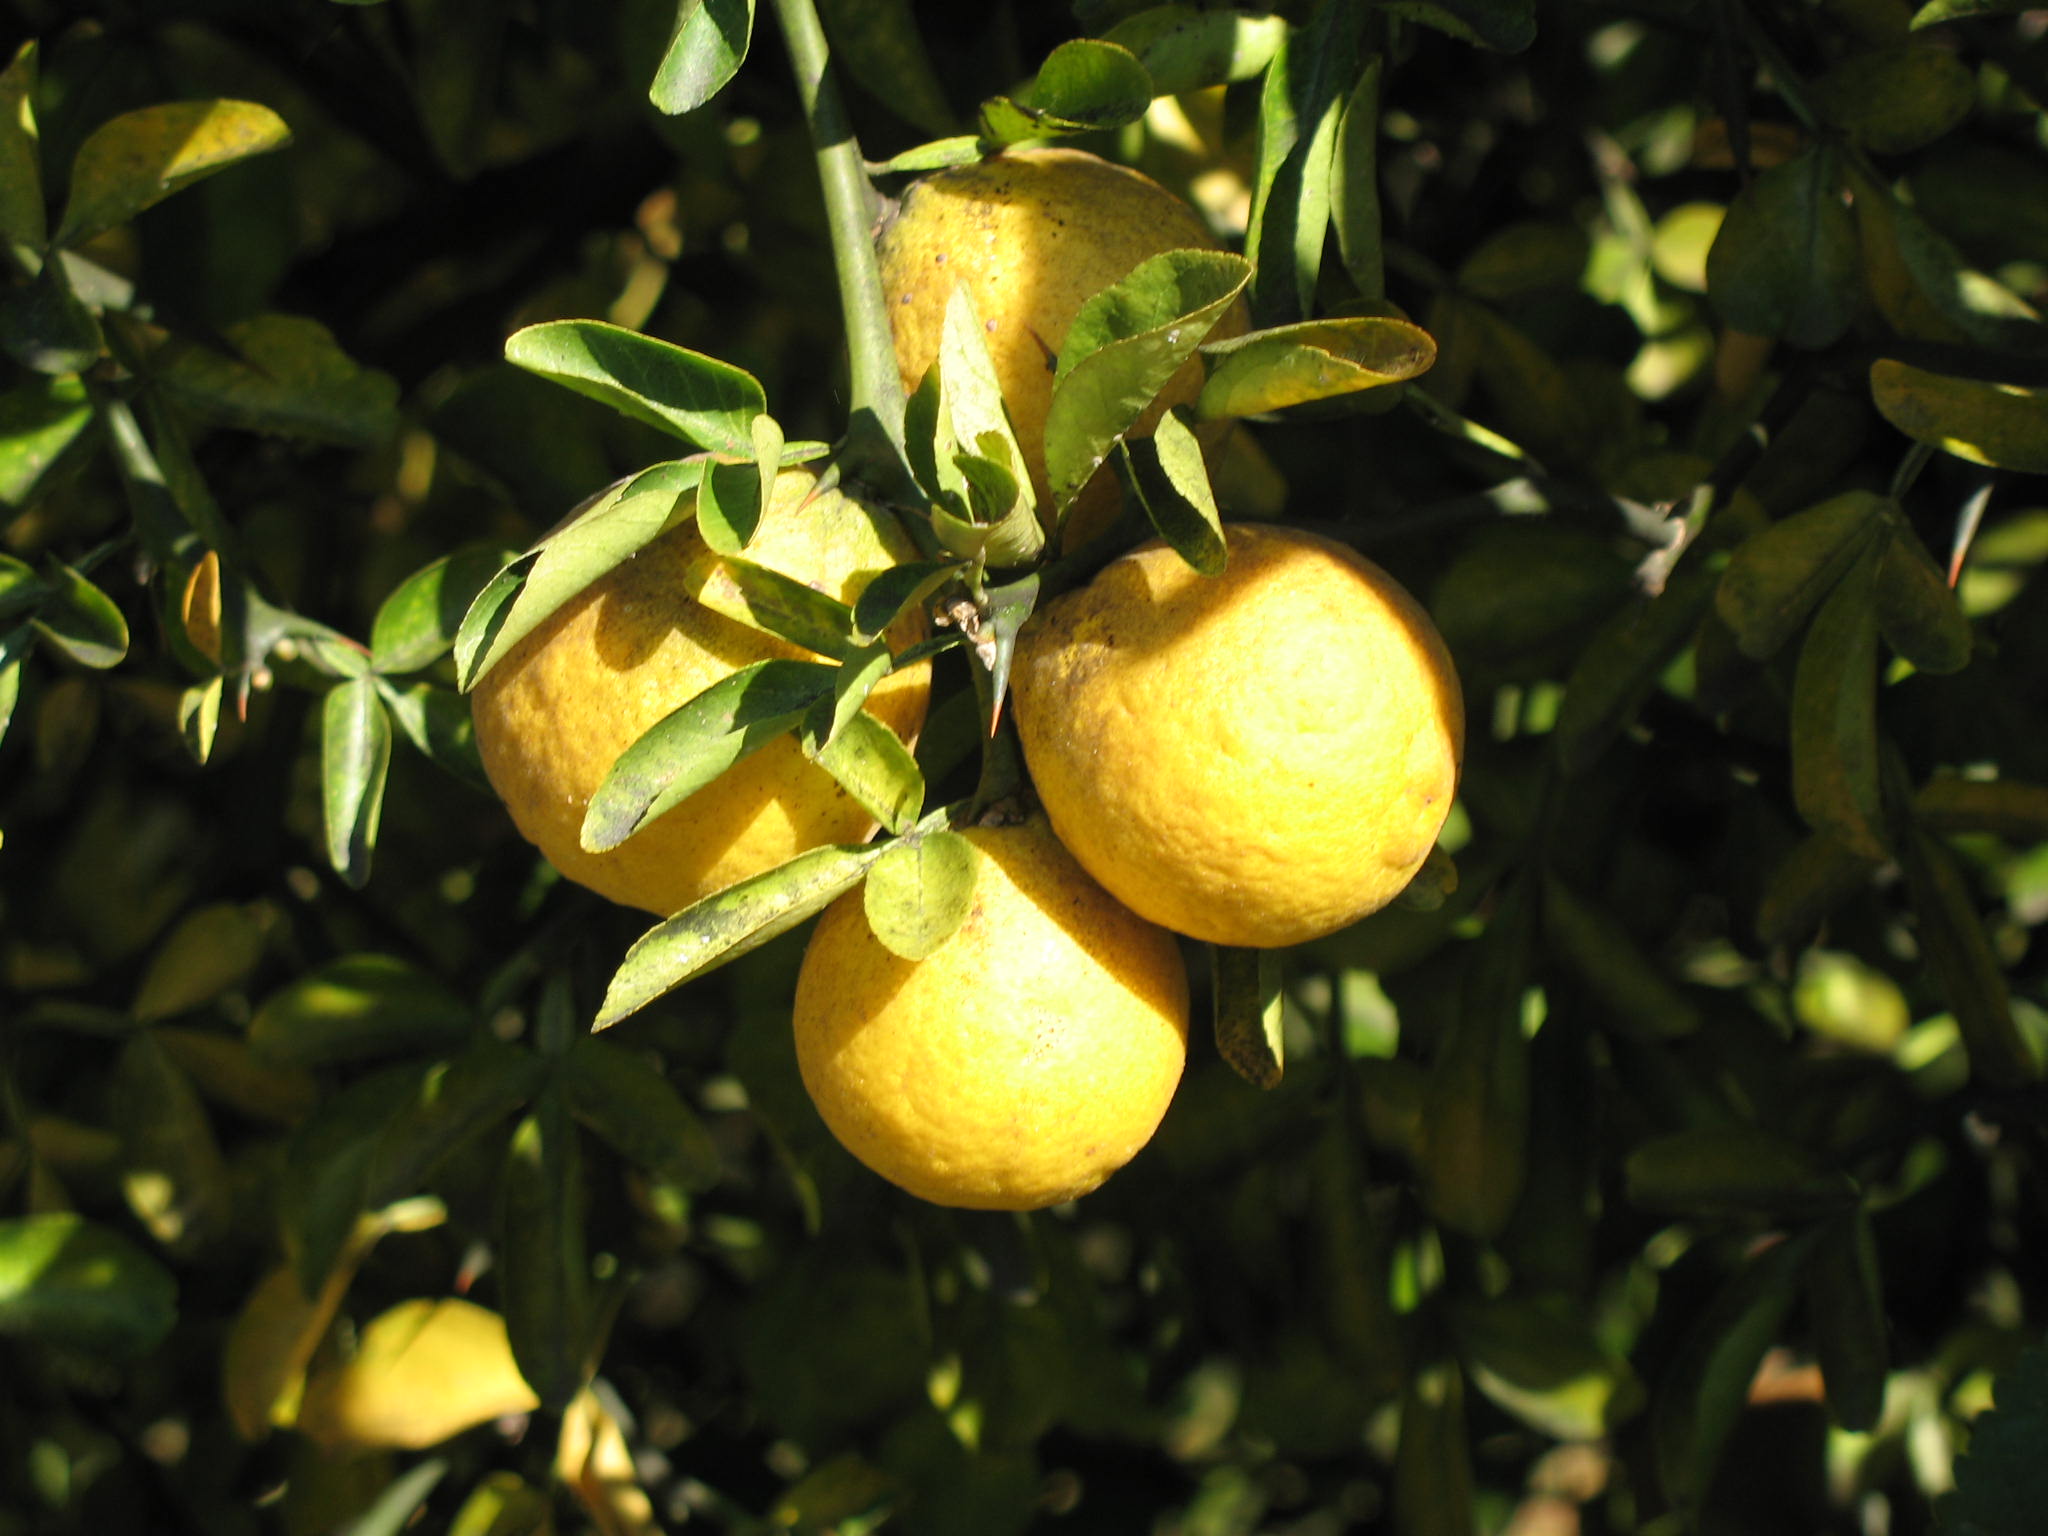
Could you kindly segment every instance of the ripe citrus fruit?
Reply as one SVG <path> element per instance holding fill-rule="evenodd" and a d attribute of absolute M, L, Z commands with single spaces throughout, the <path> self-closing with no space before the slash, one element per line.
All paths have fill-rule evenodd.
<path fill-rule="evenodd" d="M 1053 511 L 1044 462 L 1044 437 L 1057 357 L 1072 322 L 1085 301 L 1156 253 L 1180 248 L 1219 249 L 1218 242 L 1194 209 L 1145 175 L 1072 148 L 1021 149 L 934 173 L 911 185 L 879 238 L 879 262 L 903 385 L 913 391 L 937 356 L 948 304 L 957 284 L 965 282 L 984 326 L 990 357 L 1044 516 Z M 1091 480 L 1071 514 L 1070 543 L 1108 523 L 1116 508 L 1115 476 L 1105 468 Z M 1133 430 L 1133 436 L 1149 435 L 1166 409 L 1195 399 L 1205 379 L 1201 360 L 1193 357 L 1171 379 Z M 1216 323 L 1208 339 L 1225 340 L 1248 329 L 1248 312 L 1240 299 Z M 1204 430 L 1215 439 L 1224 423 Z"/>
<path fill-rule="evenodd" d="M 876 829 L 871 817 L 787 735 L 753 753 L 614 849 L 592 854 L 578 840 L 589 801 L 619 755 L 655 723 L 710 685 L 753 661 L 811 654 L 724 617 L 693 600 L 708 551 L 693 520 L 669 531 L 586 589 L 519 642 L 480 682 L 471 697 L 477 744 L 488 776 L 521 831 L 562 874 L 616 901 L 665 915 L 822 843 L 865 841 Z M 785 470 L 745 558 L 851 603 L 873 575 L 914 552 L 890 515 L 836 490 L 820 492 L 809 470 Z M 887 676 L 869 698 L 868 709 L 908 741 L 922 726 L 928 694 L 928 668 L 921 664 Z"/>
<path fill-rule="evenodd" d="M 805 954 L 793 1007 L 796 1050 L 805 1086 L 833 1134 L 869 1168 L 920 1198 L 948 1206 L 1024 1211 L 1072 1199 L 1095 1188 L 1151 1139 L 1177 1086 L 1185 1061 L 1188 1001 L 1184 966 L 1174 938 L 1123 908 L 1080 869 L 1040 817 L 1014 827 L 974 827 L 963 834 L 977 855 L 972 906 L 964 923 L 928 959 L 912 962 L 890 952 L 872 935 L 859 892 L 840 898 L 822 917 Z"/>
<path fill-rule="evenodd" d="M 1340 544 L 1294 529 L 1243 524 L 1226 528 L 1227 570 L 1205 579 L 1156 539 L 1106 566 L 1089 585 L 1052 601 L 1020 634 L 1013 677 L 1014 711 L 1028 769 L 1056 832 L 1082 865 L 1124 904 L 1160 925 L 1215 943 L 1264 947 L 1294 944 L 1333 931 L 1383 906 L 1403 888 L 1429 853 L 1454 796 L 1462 747 L 1462 699 L 1449 654 L 1425 612 L 1386 572 Z"/>

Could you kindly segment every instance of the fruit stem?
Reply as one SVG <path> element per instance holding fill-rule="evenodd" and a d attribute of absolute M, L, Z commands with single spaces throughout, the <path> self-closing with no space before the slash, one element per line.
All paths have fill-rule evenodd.
<path fill-rule="evenodd" d="M 774 0 L 775 12 L 788 49 L 817 157 L 849 346 L 851 391 L 847 463 L 851 469 L 883 482 L 880 488 L 891 492 L 910 483 L 904 444 L 904 398 L 871 235 L 876 209 L 875 194 L 828 62 L 829 48 L 813 0 Z"/>

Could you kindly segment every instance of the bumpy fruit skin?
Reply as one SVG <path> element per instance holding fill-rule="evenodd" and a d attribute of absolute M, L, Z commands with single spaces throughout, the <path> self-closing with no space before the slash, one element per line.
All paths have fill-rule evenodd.
<path fill-rule="evenodd" d="M 818 845 L 865 842 L 876 830 L 873 819 L 786 735 L 754 753 L 613 850 L 591 854 L 578 841 L 588 803 L 619 755 L 661 718 L 736 669 L 766 658 L 811 656 L 701 606 L 689 595 L 693 564 L 708 553 L 693 520 L 660 537 L 554 613 L 489 671 L 471 697 L 477 744 L 488 776 L 521 832 L 567 877 L 619 903 L 665 915 Z M 816 479 L 808 470 L 786 470 L 777 480 L 770 508 L 743 556 L 850 603 L 875 574 L 914 551 L 890 515 L 834 490 L 814 495 Z M 927 665 L 892 673 L 873 692 L 866 707 L 909 742 L 921 728 L 929 692 Z"/>
<path fill-rule="evenodd" d="M 904 388 L 914 390 L 938 354 L 948 304 L 956 285 L 965 282 L 986 330 L 987 347 L 1043 513 L 1051 512 L 1051 493 L 1044 466 L 1044 437 L 1056 361 L 1070 325 L 1084 302 L 1154 254 L 1180 248 L 1219 249 L 1215 238 L 1195 210 L 1145 175 L 1072 148 L 1021 149 L 934 173 L 912 185 L 877 242 L 880 268 Z M 1167 408 L 1195 400 L 1205 379 L 1201 360 L 1193 357 L 1170 381 L 1134 429 L 1133 436 L 1149 435 Z M 1084 537 L 1114 516 L 1115 477 L 1105 469 L 1091 480 L 1070 516 Z M 1230 306 L 1209 334 L 1210 341 L 1244 334 L 1249 314 L 1241 301 Z M 1204 433 L 1213 443 L 1222 435 L 1217 427 Z"/>
<path fill-rule="evenodd" d="M 1012 682 L 1015 717 L 1031 778 L 1058 835 L 1084 867 L 1127 906 L 1162 926 L 1214 943 L 1262 948 L 1294 944 L 1332 932 L 1383 906 L 1406 885 L 1431 849 L 1455 794 L 1463 740 L 1463 703 L 1450 656 L 1425 612 L 1386 572 L 1340 544 L 1283 526 L 1227 526 L 1228 569 L 1205 579 L 1157 540 L 1111 563 L 1087 586 L 1052 601 L 1020 634 Z"/>
<path fill-rule="evenodd" d="M 915 963 L 892 954 L 872 935 L 858 890 L 842 898 L 823 915 L 805 954 L 793 1007 L 796 1049 L 804 1083 L 831 1131 L 870 1169 L 921 1199 L 956 1207 L 1025 1211 L 1073 1199 L 1095 1188 L 1150 1140 L 1168 1106 L 1184 1068 L 1188 1022 L 1187 978 L 1175 939 L 1118 904 L 1077 866 L 1041 817 L 1014 827 L 969 829 L 964 835 L 978 853 L 972 909 L 962 926 L 931 956 Z"/>

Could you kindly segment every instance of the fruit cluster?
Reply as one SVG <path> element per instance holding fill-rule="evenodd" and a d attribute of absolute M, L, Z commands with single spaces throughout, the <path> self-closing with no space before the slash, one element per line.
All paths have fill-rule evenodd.
<path fill-rule="evenodd" d="M 942 1204 L 1023 1210 L 1077 1198 L 1129 1160 L 1159 1126 L 1185 1064 L 1189 997 L 1178 937 L 1261 949 L 1297 944 L 1352 923 L 1398 895 L 1431 851 L 1456 789 L 1464 721 L 1451 660 L 1424 611 L 1382 570 L 1341 544 L 1278 524 L 1230 524 L 1221 574 L 1201 576 L 1160 540 L 1141 545 L 1035 613 L 1018 636 L 1012 680 L 1015 725 L 1041 813 L 964 831 L 974 865 L 972 903 L 953 932 L 920 960 L 892 951 L 872 931 L 858 889 L 838 899 L 816 926 L 798 982 L 793 1026 L 805 1085 L 833 1133 L 869 1167 L 916 1195 Z M 867 841 L 878 830 L 866 811 L 786 739 L 739 762 L 615 850 L 592 854 L 578 842 L 586 807 L 613 762 L 650 724 L 737 668 L 765 657 L 802 655 L 691 600 L 712 556 L 686 521 L 529 634 L 476 692 L 476 733 L 488 772 L 520 828 L 570 879 L 664 915 L 819 845 Z M 955 285 L 967 286 L 1040 507 L 1050 506 L 1042 452 L 1052 364 L 1082 302 L 1157 251 L 1213 245 L 1194 210 L 1136 173 L 1063 149 L 1009 154 L 932 175 L 909 191 L 878 243 L 904 387 L 915 390 L 933 361 Z M 747 560 L 846 600 L 913 550 L 889 513 L 790 469 L 778 479 Z M 920 662 L 892 672 L 865 706 L 906 741 L 922 727 L 929 677 Z M 1117 484 L 1101 474 L 1071 501 L 1062 531 L 1105 528 L 1116 512 Z M 1196 358 L 1139 422 L 1139 434 L 1202 386 Z M 1220 336 L 1243 331 L 1241 307 L 1217 323 Z"/>

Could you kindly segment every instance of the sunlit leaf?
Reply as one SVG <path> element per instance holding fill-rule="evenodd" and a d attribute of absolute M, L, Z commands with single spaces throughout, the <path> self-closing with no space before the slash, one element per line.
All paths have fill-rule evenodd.
<path fill-rule="evenodd" d="M 1104 40 L 1129 50 L 1148 71 L 1156 95 L 1175 95 L 1253 78 L 1263 70 L 1284 42 L 1288 28 L 1282 16 L 1232 8 L 1209 8 L 1183 4 L 1163 4 L 1141 10 L 1124 18 L 1102 35 Z"/>
<path fill-rule="evenodd" d="M 69 201 L 54 238 L 58 244 L 73 245 L 129 219 L 184 186 L 245 159 L 283 147 L 292 137 L 287 124 L 270 108 L 248 101 L 211 100 L 164 103 L 124 113 L 94 128 L 81 145 L 71 167 Z"/>
<path fill-rule="evenodd" d="M 752 663 L 707 688 L 656 723 L 620 756 L 590 800 L 580 837 L 585 848 L 598 853 L 619 845 L 645 824 L 676 806 L 743 758 L 794 727 L 816 700 L 830 695 L 837 669 L 830 664 L 776 658 Z"/>
<path fill-rule="evenodd" d="M 464 616 L 475 599 L 513 553 L 497 542 L 469 543 L 430 562 L 405 580 L 380 604 L 372 623 L 370 639 L 372 665 L 381 673 L 394 674 L 415 671 L 431 664 L 452 650 Z"/>
<path fill-rule="evenodd" d="M 391 723 L 372 677 L 351 678 L 329 690 L 322 713 L 321 785 L 328 853 L 331 864 L 348 884 L 359 887 L 367 881 L 379 827 L 391 753 Z"/>
<path fill-rule="evenodd" d="M 982 137 L 998 145 L 1053 135 L 1118 127 L 1140 119 L 1156 92 L 1151 76 L 1129 50 L 1113 42 L 1082 37 L 1061 43 L 1048 55 L 1031 84 L 1015 97 L 997 97 L 983 104 L 981 115 Z"/>
<path fill-rule="evenodd" d="M 651 929 L 632 946 L 609 986 L 594 1027 L 606 1029 L 679 985 L 749 951 L 805 921 L 857 884 L 880 854 L 881 848 L 829 846 L 809 851 L 779 867 L 703 899 Z"/>
<path fill-rule="evenodd" d="M 459 1298 L 420 1299 L 399 1303 L 364 1325 L 353 1357 L 315 1371 L 308 1382 L 296 1427 L 319 1443 L 331 1447 L 422 1449 L 501 1416 L 532 1411 L 540 1402 L 518 1372 L 501 1316 Z"/>
<path fill-rule="evenodd" d="M 561 320 L 529 326 L 511 335 L 505 345 L 505 357 L 511 362 L 609 406 L 631 418 L 709 450 L 748 462 L 754 457 L 752 422 L 767 409 L 762 386 L 750 375 L 732 365 L 608 323 L 592 320 Z"/>
<path fill-rule="evenodd" d="M 755 12 L 754 0 L 678 0 L 675 29 L 656 71 L 649 93 L 651 101 L 661 112 L 674 115 L 690 112 L 708 102 L 733 78 L 749 52 Z"/>
<path fill-rule="evenodd" d="M 968 915 L 974 891 L 977 859 L 973 846 L 955 832 L 941 829 L 888 844 L 870 867 L 861 897 L 870 929 L 888 951 L 910 961 L 923 961 L 942 947 Z"/>
<path fill-rule="evenodd" d="M 887 724 L 867 712 L 855 711 L 844 717 L 841 728 L 820 746 L 805 740 L 806 753 L 889 833 L 903 832 L 921 816 L 925 791 L 924 777 L 909 749 Z"/>
<path fill-rule="evenodd" d="M 1310 314 L 1328 230 L 1339 125 L 1345 105 L 1367 64 L 1362 47 L 1365 11 L 1356 5 L 1319 6 L 1306 26 L 1290 31 L 1265 73 L 1260 102 L 1259 151 L 1244 249 L 1255 265 L 1251 288 L 1252 305 L 1261 318 L 1287 319 Z"/>
<path fill-rule="evenodd" d="M 848 605 L 806 583 L 740 557 L 725 557 L 710 550 L 688 563 L 679 589 L 709 610 L 820 655 L 843 660 L 853 649 L 854 616 Z"/>
<path fill-rule="evenodd" d="M 1184 409 L 1178 407 L 1162 416 L 1151 438 L 1136 445 L 1121 445 L 1132 467 L 1132 479 L 1154 528 L 1191 568 L 1207 576 L 1220 575 L 1228 562 L 1221 520 L 1200 443 L 1186 421 Z"/>
<path fill-rule="evenodd" d="M 63 460 L 67 450 L 82 440 L 95 418 L 82 383 L 74 377 L 26 379 L 0 397 L 0 507 L 19 508 L 28 502 L 44 484 L 51 470 Z"/>
<path fill-rule="evenodd" d="M 1255 415 L 1415 378 L 1428 370 L 1436 358 L 1436 345 L 1427 332 L 1407 321 L 1379 315 L 1311 321 L 1247 334 L 1203 349 L 1210 358 L 1210 373 L 1197 405 L 1204 417 Z"/>
<path fill-rule="evenodd" d="M 617 482 L 581 506 L 531 550 L 506 566 L 473 600 L 458 629 L 454 650 L 461 687 L 471 690 L 504 655 L 566 603 L 694 510 L 694 493 L 706 468 L 704 461 L 670 461 Z"/>

